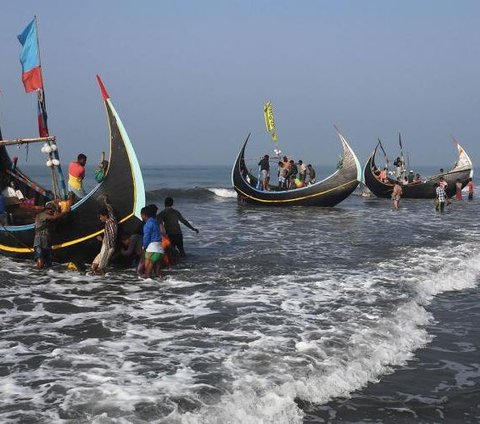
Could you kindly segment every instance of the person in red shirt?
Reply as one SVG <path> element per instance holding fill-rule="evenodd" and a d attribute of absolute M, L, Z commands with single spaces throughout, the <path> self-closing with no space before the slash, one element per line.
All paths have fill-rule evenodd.
<path fill-rule="evenodd" d="M 87 159 L 86 155 L 82 153 L 78 155 L 77 160 L 70 163 L 68 171 L 69 175 L 68 186 L 69 191 L 73 192 L 77 198 L 82 198 L 86 195 L 85 191 L 83 187 L 83 180 L 85 176 L 85 167 Z"/>
<path fill-rule="evenodd" d="M 474 190 L 474 186 L 472 178 L 469 178 L 468 181 L 467 185 L 468 199 L 471 200 L 473 199 Z"/>

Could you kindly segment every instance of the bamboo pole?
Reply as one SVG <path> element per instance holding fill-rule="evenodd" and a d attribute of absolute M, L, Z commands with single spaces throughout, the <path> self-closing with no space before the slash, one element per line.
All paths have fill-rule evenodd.
<path fill-rule="evenodd" d="M 8 139 L 4 140 L 0 140 L 0 146 L 4 145 L 18 145 L 35 143 L 44 142 L 55 142 L 56 138 L 55 136 L 49 136 L 47 137 L 26 138 Z"/>

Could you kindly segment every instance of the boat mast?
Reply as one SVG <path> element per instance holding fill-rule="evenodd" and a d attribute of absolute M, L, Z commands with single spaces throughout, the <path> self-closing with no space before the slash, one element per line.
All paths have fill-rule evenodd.
<path fill-rule="evenodd" d="M 402 181 L 405 176 L 405 161 L 403 151 L 403 149 L 401 137 L 401 133 L 399 131 L 399 141 L 401 157 L 402 166 L 401 167 L 401 173 Z"/>
<path fill-rule="evenodd" d="M 59 158 L 58 147 L 49 152 L 49 158 L 51 163 L 56 158 L 58 165 L 51 165 L 53 192 L 56 198 L 61 197 L 66 199 L 66 186 Z M 48 137 L 49 133 L 47 119 L 46 104 L 42 71 L 40 74 L 42 88 L 37 89 L 38 118 L 39 132 L 40 137 Z M 35 14 L 34 18 L 36 29 L 39 62 L 41 67 L 41 60 L 37 18 Z M 56 145 L 56 141 L 54 137 L 51 143 Z"/>

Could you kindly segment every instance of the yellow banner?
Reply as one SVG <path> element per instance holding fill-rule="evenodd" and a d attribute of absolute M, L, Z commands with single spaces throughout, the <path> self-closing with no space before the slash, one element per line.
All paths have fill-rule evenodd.
<path fill-rule="evenodd" d="M 277 141 L 277 137 L 274 119 L 273 112 L 273 108 L 271 102 L 267 102 L 264 106 L 264 115 L 265 123 L 267 131 L 271 134 L 272 138 L 273 141 Z"/>

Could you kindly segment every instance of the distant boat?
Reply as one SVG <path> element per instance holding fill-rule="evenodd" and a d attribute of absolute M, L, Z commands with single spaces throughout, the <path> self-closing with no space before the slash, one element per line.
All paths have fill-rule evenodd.
<path fill-rule="evenodd" d="M 304 187 L 286 190 L 282 190 L 278 186 L 270 185 L 270 191 L 263 191 L 256 188 L 258 179 L 248 171 L 245 161 L 245 150 L 251 134 L 249 134 L 238 155 L 232 170 L 232 184 L 237 193 L 239 201 L 260 205 L 273 206 L 317 206 L 332 207 L 344 200 L 355 190 L 361 177 L 361 167 L 355 154 L 342 134 L 338 133 L 339 138 L 343 148 L 342 158 L 336 171 L 331 175 L 323 180 Z"/>
<path fill-rule="evenodd" d="M 450 171 L 432 176 L 422 181 L 410 183 L 402 186 L 402 198 L 409 198 L 428 199 L 435 198 L 436 194 L 436 186 L 439 182 L 442 176 L 448 184 L 447 189 L 447 195 L 450 197 L 454 195 L 456 190 L 456 182 L 458 178 L 462 184 L 462 189 L 467 183 L 469 178 L 473 177 L 473 165 L 471 160 L 468 155 L 458 142 L 456 144 L 459 155 L 454 167 Z M 378 197 L 390 198 L 392 193 L 395 180 L 389 176 L 384 183 L 379 178 L 380 169 L 376 164 L 375 159 L 377 151 L 380 146 L 380 141 L 371 155 L 364 168 L 364 181 L 366 186 Z"/>
<path fill-rule="evenodd" d="M 113 207 L 121 228 L 127 232 L 133 232 L 134 228 L 140 224 L 140 210 L 145 204 L 145 192 L 141 170 L 132 144 L 101 80 L 97 77 L 107 114 L 110 131 L 110 147 L 109 164 L 104 180 L 83 198 L 72 206 L 71 211 L 64 219 L 55 225 L 55 231 L 52 231 L 52 247 L 53 259 L 58 262 L 91 262 L 101 247 L 95 237 L 103 233 L 104 225 L 98 220 L 98 211 L 103 203 L 102 196 L 108 195 L 110 203 Z M 0 173 L 16 184 L 26 197 L 35 199 L 36 207 L 19 205 L 14 206 L 10 212 L 12 220 L 10 224 L 0 227 L 0 252 L 5 255 L 23 259 L 33 259 L 34 221 L 38 209 L 53 197 L 52 193 L 41 187 L 19 169 L 9 157 L 5 145 L 10 143 L 0 142 Z"/>

